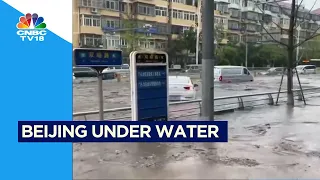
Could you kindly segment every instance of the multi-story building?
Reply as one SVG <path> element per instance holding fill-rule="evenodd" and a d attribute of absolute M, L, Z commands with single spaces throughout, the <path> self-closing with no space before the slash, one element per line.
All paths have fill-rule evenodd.
<path fill-rule="evenodd" d="M 169 39 L 176 38 L 178 34 L 188 29 L 192 26 L 197 26 L 202 27 L 200 13 L 201 15 L 201 0 L 73 0 L 73 47 L 80 47 L 88 46 L 93 47 L 106 47 L 110 49 L 127 48 L 132 50 L 137 48 L 148 49 L 155 49 L 166 50 Z M 214 0 L 215 25 L 222 29 L 220 41 L 227 39 L 232 42 L 238 43 L 245 42 L 261 42 L 270 41 L 273 39 L 265 32 L 267 31 L 272 35 L 274 39 L 285 42 L 288 38 L 287 31 L 289 24 L 290 5 L 281 2 L 281 8 L 276 3 L 263 3 L 258 0 Z M 298 37 L 303 38 L 310 36 L 319 27 L 320 15 L 314 12 L 310 13 L 302 7 L 298 14 L 301 29 Z"/>
<path fill-rule="evenodd" d="M 166 49 L 168 37 L 175 37 L 181 32 L 188 29 L 192 26 L 195 26 L 197 17 L 196 13 L 197 11 L 195 0 L 173 0 L 170 3 L 166 0 L 73 0 L 74 5 L 73 14 L 73 47 L 88 46 L 104 46 L 108 48 L 124 48 L 130 46 L 129 39 L 140 39 L 132 45 L 143 48 L 154 49 Z M 148 31 L 144 28 L 148 26 Z"/>
<path fill-rule="evenodd" d="M 274 39 L 286 43 L 288 42 L 288 32 L 290 20 L 289 16 L 291 13 L 291 4 L 280 2 L 276 4 L 274 3 L 269 3 L 264 6 L 264 25 L 265 29 L 262 32 L 262 42 L 270 41 L 271 43 Z M 294 34 L 296 41 L 299 41 L 307 38 L 308 37 L 312 36 L 313 33 L 318 33 L 317 31 L 319 27 L 320 23 L 320 17 L 318 14 L 311 12 L 302 5 L 300 5 L 297 15 L 297 21 Z M 271 38 L 269 34 L 271 34 L 273 38 Z"/>

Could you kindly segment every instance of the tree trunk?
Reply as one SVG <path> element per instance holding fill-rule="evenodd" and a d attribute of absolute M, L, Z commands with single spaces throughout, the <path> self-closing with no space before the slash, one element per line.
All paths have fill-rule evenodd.
<path fill-rule="evenodd" d="M 288 50 L 287 73 L 287 105 L 294 107 L 294 103 L 293 90 L 292 92 L 293 86 L 293 75 L 292 71 L 294 56 L 293 57 L 294 47 L 294 32 L 295 20 L 296 0 L 292 0 L 291 9 L 290 20 L 288 34 L 288 47 L 287 52 Z"/>
<path fill-rule="evenodd" d="M 288 56 L 287 73 L 287 105 L 294 106 L 294 98 L 292 88 L 293 90 L 293 79 L 292 64 L 293 60 L 292 62 L 293 56 L 293 50 L 292 48 L 288 48 Z"/>

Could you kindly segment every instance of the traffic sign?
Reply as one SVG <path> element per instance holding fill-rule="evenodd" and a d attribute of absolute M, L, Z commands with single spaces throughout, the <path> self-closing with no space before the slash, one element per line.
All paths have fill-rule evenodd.
<path fill-rule="evenodd" d="M 120 50 L 95 49 L 90 48 L 77 48 L 73 50 L 74 54 L 74 59 L 76 66 L 85 67 L 89 67 L 94 69 L 97 71 L 98 83 L 98 91 L 99 107 L 99 111 L 100 121 L 104 120 L 103 101 L 103 88 L 102 83 L 103 79 L 103 75 L 102 71 L 109 66 L 121 66 L 122 64 L 122 51 Z"/>
<path fill-rule="evenodd" d="M 130 76 L 132 77 L 131 81 L 132 103 L 132 117 L 134 121 L 168 121 L 168 109 L 169 105 L 168 96 L 168 57 L 167 53 L 163 52 L 145 52 L 135 51 L 130 54 Z"/>
<path fill-rule="evenodd" d="M 91 67 L 104 67 L 122 65 L 122 51 L 120 50 L 113 50 L 101 49 L 81 48 L 78 48 L 74 49 L 74 58 L 76 66 Z"/>

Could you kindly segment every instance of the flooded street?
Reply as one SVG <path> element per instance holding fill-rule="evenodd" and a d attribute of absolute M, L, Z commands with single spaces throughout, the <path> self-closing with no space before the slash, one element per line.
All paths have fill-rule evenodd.
<path fill-rule="evenodd" d="M 262 108 L 258 108 L 251 111 L 240 111 L 216 117 L 216 119 L 229 120 L 229 142 L 215 144 L 209 143 L 92 143 L 74 144 L 74 158 L 73 162 L 75 179 L 148 179 L 185 179 L 252 178 L 289 178 L 291 177 L 302 178 L 320 177 L 320 137 L 318 133 L 320 129 L 319 118 L 319 114 L 320 100 L 311 100 L 308 106 L 297 105 L 294 109 L 288 109 L 285 105 Z"/>
<path fill-rule="evenodd" d="M 214 93 L 214 97 L 230 96 L 254 93 L 269 92 L 278 90 L 280 84 L 281 76 L 276 76 L 272 77 L 256 77 L 254 82 L 241 83 L 237 84 L 233 83 L 227 84 L 215 84 Z M 90 111 L 98 110 L 98 105 L 97 88 L 98 84 L 96 78 L 87 78 L 83 79 L 74 79 L 73 90 L 73 112 L 77 112 Z M 124 78 L 121 83 L 114 80 L 103 81 L 104 101 L 104 109 L 126 107 L 130 106 L 131 101 L 130 92 L 130 82 L 128 78 Z M 320 87 L 320 75 L 316 75 L 305 75 L 301 76 L 301 83 L 304 88 L 316 87 Z M 201 97 L 201 81 L 199 77 L 193 77 L 193 83 L 198 84 L 200 89 L 197 93 L 197 98 L 200 99 Z M 299 88 L 298 83 L 296 78 L 294 78 L 294 88 L 297 89 Z M 286 90 L 286 80 L 284 77 L 284 81 L 282 86 L 282 90 Z"/>
<path fill-rule="evenodd" d="M 100 143 L 85 143 L 73 145 L 73 179 L 211 179 L 286 178 L 309 178 L 320 177 L 320 137 L 318 133 L 320 129 L 320 110 L 320 98 L 312 98 L 307 101 L 308 105 L 304 106 L 298 100 L 295 109 L 288 108 L 284 105 L 276 106 L 267 106 L 215 116 L 216 119 L 229 121 L 229 143 Z M 261 92 L 277 91 L 281 77 L 257 77 L 253 83 L 231 84 L 223 84 L 215 85 L 215 97 L 228 96 Z M 93 80 L 80 80 L 76 79 L 74 85 L 74 112 L 93 110 L 97 110 L 97 99 L 96 94 L 97 82 Z M 121 82 L 104 82 L 105 109 L 126 106 L 130 106 L 130 85 L 128 79 Z M 301 76 L 301 81 L 304 88 L 320 86 L 320 76 L 316 75 Z M 195 83 L 201 85 L 200 79 L 194 79 Z M 189 110 L 185 110 L 180 112 L 186 114 Z M 286 89 L 285 81 L 282 87 Z M 200 90 L 197 97 L 201 97 Z M 294 82 L 296 89 L 298 84 Z M 181 105 L 181 109 L 186 108 Z"/>

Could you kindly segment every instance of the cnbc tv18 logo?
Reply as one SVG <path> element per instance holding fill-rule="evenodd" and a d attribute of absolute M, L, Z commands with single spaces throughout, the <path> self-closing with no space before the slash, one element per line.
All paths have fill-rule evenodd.
<path fill-rule="evenodd" d="M 45 29 L 46 29 L 46 24 L 44 23 L 44 19 L 43 17 L 39 17 L 38 14 L 35 13 L 31 15 L 32 14 L 28 13 L 24 16 L 21 16 L 19 19 L 19 23 L 17 23 L 16 27 L 18 28 L 17 35 L 20 36 L 20 37 L 22 41 L 44 41 L 45 38 L 44 38 L 47 33 Z"/>

